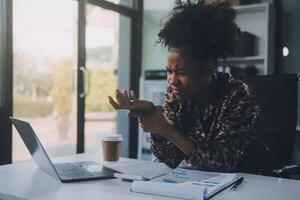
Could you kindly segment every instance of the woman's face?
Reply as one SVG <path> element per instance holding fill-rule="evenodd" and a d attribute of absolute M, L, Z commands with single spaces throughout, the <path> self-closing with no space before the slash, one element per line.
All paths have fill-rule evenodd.
<path fill-rule="evenodd" d="M 183 100 L 191 100 L 197 98 L 202 93 L 203 83 L 203 77 L 204 79 L 203 73 L 201 74 L 199 67 L 191 62 L 186 62 L 179 52 L 173 51 L 169 51 L 167 57 L 167 66 L 166 66 L 168 74 L 167 79 L 169 85 L 178 99 Z"/>

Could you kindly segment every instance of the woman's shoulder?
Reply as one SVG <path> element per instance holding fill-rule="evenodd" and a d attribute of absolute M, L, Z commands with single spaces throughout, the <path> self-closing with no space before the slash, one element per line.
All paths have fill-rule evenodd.
<path fill-rule="evenodd" d="M 220 86 L 223 87 L 224 92 L 223 90 L 224 95 L 229 95 L 229 96 L 233 95 L 238 96 L 253 96 L 253 91 L 250 85 L 235 77 L 230 74 L 221 72 L 216 72 L 215 74 L 216 78 L 219 83 Z"/>

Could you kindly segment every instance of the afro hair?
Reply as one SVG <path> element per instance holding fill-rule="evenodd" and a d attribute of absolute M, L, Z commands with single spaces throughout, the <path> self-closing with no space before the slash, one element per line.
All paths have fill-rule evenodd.
<path fill-rule="evenodd" d="M 158 39 L 157 43 L 169 48 L 176 48 L 187 49 L 189 56 L 194 56 L 191 58 L 201 59 L 206 62 L 211 62 L 216 63 L 219 58 L 226 59 L 227 56 L 234 56 L 238 50 L 239 44 L 239 38 L 240 30 L 235 22 L 236 12 L 228 2 L 226 1 L 219 3 L 206 4 L 205 2 L 200 0 L 196 2 L 189 0 L 184 1 L 177 0 L 176 5 L 173 9 L 169 17 L 158 34 Z"/>

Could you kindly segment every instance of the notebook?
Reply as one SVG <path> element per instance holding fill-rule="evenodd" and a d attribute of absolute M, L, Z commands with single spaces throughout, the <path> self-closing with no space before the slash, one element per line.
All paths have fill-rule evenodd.
<path fill-rule="evenodd" d="M 149 181 L 133 181 L 130 190 L 133 192 L 149 194 L 169 197 L 181 199 L 196 200 L 201 200 L 209 198 L 213 196 L 217 193 L 231 185 L 235 182 L 238 178 L 237 174 L 231 173 L 225 173 L 207 172 L 195 170 L 186 169 L 182 168 L 176 168 L 176 169 L 165 175 L 154 179 Z"/>

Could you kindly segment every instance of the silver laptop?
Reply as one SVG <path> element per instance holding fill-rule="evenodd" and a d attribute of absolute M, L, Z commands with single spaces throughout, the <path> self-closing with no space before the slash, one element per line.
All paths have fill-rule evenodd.
<path fill-rule="evenodd" d="M 112 178 L 114 177 L 114 170 L 110 169 L 95 162 L 90 161 L 86 162 L 62 163 L 53 164 L 50 159 L 38 138 L 34 131 L 29 123 L 16 118 L 10 117 L 13 124 L 16 128 L 26 146 L 39 168 L 56 179 L 62 182 L 72 182 L 92 180 Z"/>

